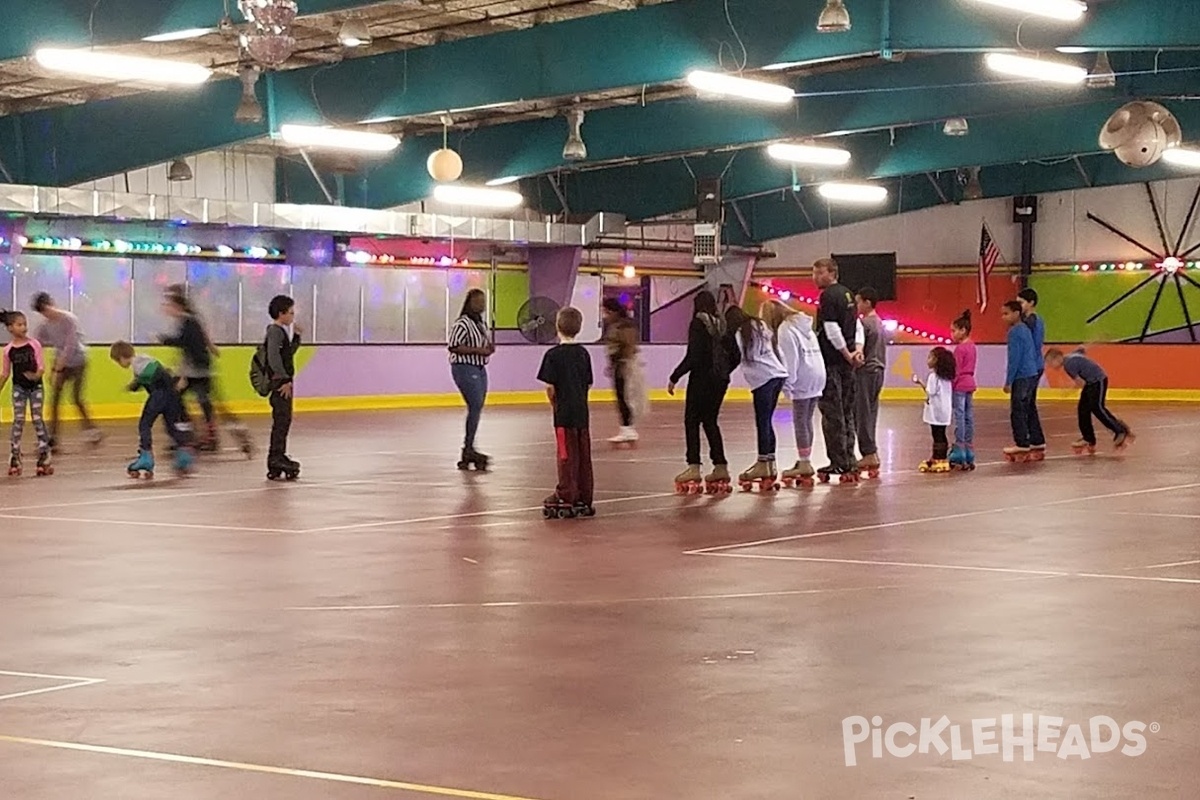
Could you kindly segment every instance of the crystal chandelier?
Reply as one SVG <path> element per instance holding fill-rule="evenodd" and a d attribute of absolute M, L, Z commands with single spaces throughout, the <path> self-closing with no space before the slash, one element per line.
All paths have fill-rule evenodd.
<path fill-rule="evenodd" d="M 267 68 L 279 68 L 295 50 L 296 42 L 292 32 L 292 26 L 298 12 L 296 0 L 239 0 L 239 8 L 252 27 L 243 36 L 245 49 L 255 61 Z"/>

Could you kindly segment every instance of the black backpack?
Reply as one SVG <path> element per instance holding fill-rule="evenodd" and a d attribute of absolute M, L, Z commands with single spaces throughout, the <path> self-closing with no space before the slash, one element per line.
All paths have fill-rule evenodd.
<path fill-rule="evenodd" d="M 711 338 L 712 358 L 712 377 L 719 383 L 728 382 L 737 364 L 736 345 L 725 329 L 724 320 L 711 318 L 706 316 L 702 321 Z"/>
<path fill-rule="evenodd" d="M 250 383 L 260 397 L 268 397 L 271 392 L 271 381 L 269 375 L 266 350 L 266 339 L 257 347 L 250 361 L 249 374 Z"/>

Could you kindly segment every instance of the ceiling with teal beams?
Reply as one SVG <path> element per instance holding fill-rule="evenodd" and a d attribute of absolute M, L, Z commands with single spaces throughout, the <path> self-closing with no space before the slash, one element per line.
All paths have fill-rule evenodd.
<path fill-rule="evenodd" d="M 847 33 L 821 34 L 814 26 L 825 0 L 678 0 L 647 5 L 610 0 L 607 13 L 537 24 L 272 73 L 258 87 L 264 122 L 243 126 L 232 119 L 241 92 L 237 79 L 216 79 L 196 90 L 133 94 L 0 117 L 0 158 L 15 181 L 66 186 L 200 151 L 266 139 L 284 123 L 355 125 L 378 119 L 367 128 L 403 133 L 403 144 L 395 153 L 325 180 L 348 206 L 391 207 L 428 198 L 434 184 L 424 168 L 428 155 L 443 144 L 440 115 L 451 110 L 448 139 L 465 160 L 464 180 L 475 183 L 512 176 L 529 204 L 550 214 L 616 210 L 636 220 L 678 214 L 694 206 L 696 178 L 723 177 L 727 241 L 763 241 L 859 218 L 960 200 L 962 169 L 978 168 L 985 197 L 1132 182 L 1178 174 L 1162 166 L 1137 171 L 1100 152 L 1097 136 L 1104 119 L 1129 99 L 1157 99 L 1177 114 L 1187 139 L 1200 140 L 1200 108 L 1193 99 L 1200 74 L 1200 3 L 1165 0 L 1094 0 L 1079 23 L 1052 23 L 990 8 L 968 0 L 845 0 L 854 25 Z M 129 42 L 153 32 L 211 23 L 212 0 L 106 0 L 100 9 L 125 8 L 125 13 L 93 23 L 97 43 Z M 1114 88 L 1063 87 L 1004 78 L 983 67 L 984 52 L 1016 49 L 1089 66 L 1106 50 L 1118 79 Z M 13 6 L 17 23 L 0 34 L 4 56 L 17 59 L 43 39 L 87 43 L 88 23 L 64 0 L 35 3 L 0 0 Z M 791 84 L 798 97 L 783 109 L 696 98 L 683 81 L 690 69 L 733 70 L 744 63 L 745 75 Z M 766 143 L 820 137 L 851 151 L 854 160 L 843 170 L 792 169 L 765 156 Z M 892 188 L 887 206 L 860 213 L 827 206 L 814 185 L 829 178 L 878 180 Z M 304 162 L 283 157 L 277 174 L 280 198 L 294 202 L 327 202 Z M 565 111 L 578 103 L 587 112 L 582 131 L 589 157 L 583 162 L 564 162 Z M 300 0 L 301 12 L 318 14 L 371 5 L 347 0 Z M 953 116 L 969 120 L 969 136 L 946 137 L 941 124 Z M 1083 50 L 1079 55 L 1055 53 L 1061 46 Z M 776 72 L 764 66 L 794 64 Z"/>

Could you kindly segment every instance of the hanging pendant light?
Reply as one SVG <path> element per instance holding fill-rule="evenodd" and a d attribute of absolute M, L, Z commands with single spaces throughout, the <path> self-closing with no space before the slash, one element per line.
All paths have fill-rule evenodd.
<path fill-rule="evenodd" d="M 443 119 L 443 147 L 431 153 L 427 160 L 427 171 L 434 180 L 440 183 L 446 183 L 456 181 L 463 173 L 463 163 L 460 155 L 448 147 L 448 135 L 449 119 Z"/>
<path fill-rule="evenodd" d="M 1107 88 L 1112 88 L 1116 86 L 1116 75 L 1112 67 L 1107 51 L 1100 51 L 1094 66 L 1089 72 L 1084 84 L 1090 89 Z"/>
<path fill-rule="evenodd" d="M 849 13 L 843 0 L 827 0 L 826 4 L 819 17 L 816 30 L 823 33 L 836 33 L 847 32 L 851 30 L 851 22 Z"/>
<path fill-rule="evenodd" d="M 234 116 L 236 122 L 244 124 L 254 124 L 261 123 L 263 119 L 263 110 L 256 96 L 255 87 L 260 74 L 259 69 L 251 64 L 240 67 L 239 75 L 242 85 L 242 94 Z"/>
<path fill-rule="evenodd" d="M 167 179 L 170 182 L 185 182 L 193 180 L 193 172 L 186 160 L 182 159 L 176 159 L 169 165 Z"/>

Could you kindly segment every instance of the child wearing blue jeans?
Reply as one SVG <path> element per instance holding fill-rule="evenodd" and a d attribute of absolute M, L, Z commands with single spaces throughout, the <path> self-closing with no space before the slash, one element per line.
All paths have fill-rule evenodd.
<path fill-rule="evenodd" d="M 949 454 L 949 461 L 952 468 L 974 470 L 975 460 L 973 448 L 974 422 L 973 397 L 977 387 L 975 376 L 977 361 L 976 344 L 970 339 L 972 330 L 971 311 L 967 309 L 951 323 L 951 338 L 956 345 L 954 349 L 955 375 L 952 384 L 952 401 L 955 430 L 955 442 Z"/>
<path fill-rule="evenodd" d="M 176 471 L 182 474 L 190 471 L 193 464 L 191 427 L 187 420 L 182 401 L 174 377 L 166 367 L 152 357 L 138 354 L 130 343 L 117 340 L 110 349 L 110 358 L 124 369 L 132 369 L 134 378 L 128 387 L 130 391 L 145 389 L 148 395 L 139 423 L 139 454 L 137 459 L 128 465 L 127 470 L 131 477 L 152 477 L 154 469 L 152 441 L 152 427 L 159 417 L 163 418 L 168 434 L 176 446 L 174 465 Z"/>

